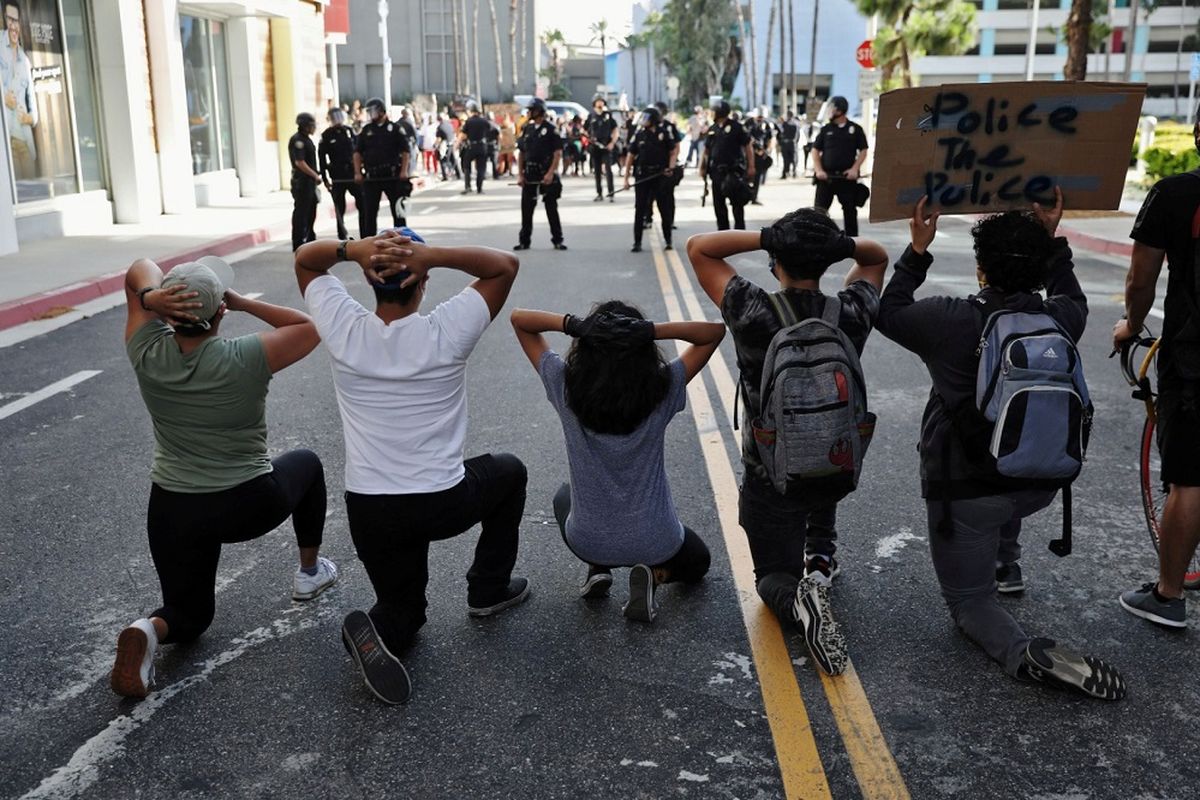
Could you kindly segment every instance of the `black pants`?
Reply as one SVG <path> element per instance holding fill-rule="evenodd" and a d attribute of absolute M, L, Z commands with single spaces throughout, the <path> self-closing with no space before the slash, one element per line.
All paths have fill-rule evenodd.
<path fill-rule="evenodd" d="M 679 550 L 665 562 L 649 566 L 666 574 L 663 583 L 676 582 L 694 583 L 700 581 L 708 572 L 711 562 L 710 552 L 700 537 L 688 527 L 684 526 L 684 540 Z M 564 482 L 553 498 L 553 511 L 565 545 L 571 550 L 566 534 L 566 524 L 570 511 L 570 485 Z M 579 558 L 591 567 L 603 569 L 618 567 L 633 566 L 633 564 L 612 564 L 604 565 L 592 564 L 585 559 Z"/>
<path fill-rule="evenodd" d="M 766 180 L 768 170 L 769 170 L 767 157 L 755 157 L 755 174 L 753 181 L 752 202 L 758 202 L 759 189 Z"/>
<path fill-rule="evenodd" d="M 318 205 L 317 184 L 314 180 L 306 177 L 293 177 L 291 181 L 291 189 L 294 205 L 291 221 L 291 236 L 293 252 L 304 243 L 315 240 L 314 228 Z"/>
<path fill-rule="evenodd" d="M 481 193 L 488 162 L 486 150 L 480 148 L 478 153 L 473 154 L 473 150 L 469 147 L 463 151 L 463 168 L 465 180 L 465 188 L 469 191 L 471 187 L 472 171 L 473 165 L 476 179 L 476 191 Z"/>
<path fill-rule="evenodd" d="M 222 544 L 249 541 L 272 531 L 290 516 L 299 548 L 320 546 L 326 510 L 326 489 L 322 463 L 312 451 L 295 449 L 272 460 L 273 471 L 223 491 L 197 494 L 174 492 L 152 484 L 147 519 L 150 550 L 162 589 L 163 605 L 150 614 L 166 621 L 170 632 L 163 642 L 186 642 L 198 638 L 212 622 L 215 608 L 215 581 Z"/>
<path fill-rule="evenodd" d="M 828 211 L 835 196 L 842 207 L 844 223 L 843 229 L 845 234 L 849 236 L 858 236 L 857 206 L 855 200 L 856 181 L 835 177 L 824 181 L 816 181 L 815 206 Z"/>
<path fill-rule="evenodd" d="M 782 142 L 780 146 L 783 165 L 781 178 L 785 179 L 790 176 L 796 177 L 796 151 L 794 143 L 786 142 Z"/>
<path fill-rule="evenodd" d="M 394 227 L 404 227 L 406 223 L 404 206 L 407 195 L 404 182 L 396 178 L 368 178 L 363 182 L 360 194 L 360 208 L 359 215 L 360 239 L 374 236 L 378 230 L 377 216 L 380 208 L 381 195 L 387 196 Z"/>
<path fill-rule="evenodd" d="M 672 241 L 672 228 L 675 214 L 674 183 L 672 176 L 660 176 L 635 185 L 635 219 L 633 227 L 635 243 L 640 245 L 644 227 L 643 223 L 652 213 L 652 204 L 657 204 L 661 218 L 661 223 L 664 240 L 669 245 Z"/>
<path fill-rule="evenodd" d="M 811 144 L 804 144 L 803 147 L 803 168 L 806 172 L 808 169 L 809 160 L 813 147 Z"/>
<path fill-rule="evenodd" d="M 739 492 L 739 523 L 745 531 L 754 565 L 757 589 L 761 598 L 783 622 L 793 621 L 792 610 L 797 583 L 803 577 L 806 555 L 814 552 L 807 541 L 810 536 L 819 541 L 811 543 L 821 555 L 832 555 L 836 518 L 836 504 L 821 508 L 810 507 L 777 493 L 771 485 L 751 477 L 745 477 Z"/>
<path fill-rule="evenodd" d="M 361 203 L 361 194 L 360 187 L 352 182 L 352 178 L 334 178 L 330 192 L 336 213 L 337 231 L 338 239 L 348 239 L 348 233 L 345 226 L 346 194 L 348 193 L 354 198 L 356 205 Z"/>
<path fill-rule="evenodd" d="M 714 210 L 719 231 L 730 229 L 727 201 L 732 208 L 735 229 L 745 230 L 744 206 L 735 203 L 727 198 L 723 191 L 722 184 L 722 175 L 711 175 L 711 191 Z"/>
<path fill-rule="evenodd" d="M 558 244 L 563 242 L 563 233 L 557 205 L 561 187 L 560 179 L 556 176 L 552 184 L 547 186 L 527 178 L 522 190 L 522 201 L 521 205 L 522 221 L 518 242 L 526 246 L 531 244 L 533 217 L 539 194 L 541 194 L 551 234 L 551 243 Z"/>
<path fill-rule="evenodd" d="M 458 178 L 461 174 L 456 156 L 453 147 L 447 147 L 445 153 L 440 159 L 443 180 L 448 180 L 453 172 L 453 177 Z"/>
<path fill-rule="evenodd" d="M 378 600 L 368 612 L 385 644 L 393 654 L 405 650 L 426 621 L 429 543 L 455 537 L 482 522 L 482 529 L 467 576 L 469 604 L 482 606 L 499 599 L 508 585 L 517 554 L 520 523 L 525 505 L 527 474 L 522 462 L 510 454 L 489 454 L 466 460 L 464 480 L 450 489 L 434 493 L 403 495 L 367 495 L 345 492 L 350 531 L 357 553 L 367 572 Z"/>
<path fill-rule="evenodd" d="M 607 177 L 608 194 L 612 195 L 614 191 L 614 184 L 612 167 L 613 159 L 613 152 L 603 147 L 589 147 L 591 159 L 591 169 L 595 177 L 596 192 L 598 196 L 603 194 L 602 185 L 602 174 Z"/>

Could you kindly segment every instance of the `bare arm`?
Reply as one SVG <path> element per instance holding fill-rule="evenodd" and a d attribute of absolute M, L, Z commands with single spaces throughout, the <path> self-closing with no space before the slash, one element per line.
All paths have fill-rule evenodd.
<path fill-rule="evenodd" d="M 160 288 L 163 278 L 163 272 L 156 263 L 148 259 L 139 259 L 132 264 L 127 271 L 124 285 L 127 308 L 127 321 L 123 340 L 128 341 L 139 328 L 155 318 L 170 322 L 180 319 L 193 322 L 198 320 L 189 310 L 201 307 L 201 303 L 194 301 L 197 293 L 188 291 L 186 285 L 178 284 L 165 290 Z M 151 290 L 138 297 L 144 288 Z"/>
<path fill-rule="evenodd" d="M 554 151 L 551 164 L 549 168 L 543 177 L 542 183 L 547 184 L 551 184 L 556 174 L 562 158 L 562 150 L 560 149 Z"/>
<path fill-rule="evenodd" d="M 700 321 L 690 322 L 661 322 L 655 324 L 655 338 L 660 340 L 667 339 L 675 339 L 688 342 L 690 346 L 685 349 L 680 357 L 685 369 L 685 379 L 688 383 L 700 372 L 715 352 L 724 336 L 726 330 L 724 324 Z"/>
<path fill-rule="evenodd" d="M 693 270 L 705 294 L 720 308 L 728 282 L 738 274 L 726 259 L 739 253 L 756 251 L 760 248 L 761 232 L 733 230 L 694 235 L 687 242 L 687 254 Z"/>
<path fill-rule="evenodd" d="M 258 334 L 263 344 L 268 366 L 272 373 L 276 373 L 307 356 L 320 341 L 315 325 L 309 315 L 299 310 L 247 298 L 231 290 L 226 290 L 225 303 L 229 310 L 247 313 L 272 326 L 273 330 Z"/>
<path fill-rule="evenodd" d="M 551 349 L 543 334 L 550 331 L 564 332 L 565 314 L 535 310 L 515 309 L 509 317 L 518 341 L 525 355 L 536 371 L 540 365 L 542 356 Z"/>
<path fill-rule="evenodd" d="M 309 177 L 316 181 L 321 181 L 321 177 L 304 159 L 298 159 L 293 161 L 294 168 Z"/>
<path fill-rule="evenodd" d="M 871 239 L 855 239 L 855 249 L 854 258 L 856 263 L 848 272 L 845 279 L 846 286 L 860 280 L 864 280 L 872 284 L 878 290 L 882 290 L 884 277 L 888 264 L 888 254 L 880 244 Z"/>
<path fill-rule="evenodd" d="M 353 160 L 354 178 L 355 182 L 359 183 L 363 182 L 364 178 L 362 173 L 363 165 L 361 154 L 356 150 L 353 154 Z"/>
<path fill-rule="evenodd" d="M 1156 297 L 1157 282 L 1164 262 L 1165 250 L 1157 248 L 1135 241 L 1125 285 L 1125 319 L 1118 322 L 1114 328 L 1113 337 L 1114 347 L 1118 347 L 1124 341 L 1137 335 L 1142 329 Z"/>
<path fill-rule="evenodd" d="M 753 137 L 745 144 L 745 155 L 747 166 L 747 176 L 751 178 L 755 178 L 756 172 L 754 145 Z"/>

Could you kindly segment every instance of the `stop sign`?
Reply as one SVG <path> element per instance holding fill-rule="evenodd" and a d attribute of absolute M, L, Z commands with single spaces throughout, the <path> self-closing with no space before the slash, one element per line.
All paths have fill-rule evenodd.
<path fill-rule="evenodd" d="M 875 67 L 872 56 L 872 50 L 873 40 L 868 39 L 863 41 L 856 50 L 856 61 L 863 69 L 871 69 Z"/>

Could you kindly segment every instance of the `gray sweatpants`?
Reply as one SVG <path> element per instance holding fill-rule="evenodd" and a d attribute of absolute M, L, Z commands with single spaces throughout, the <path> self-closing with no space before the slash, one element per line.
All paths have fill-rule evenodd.
<path fill-rule="evenodd" d="M 995 575 L 997 561 L 1008 563 L 1020 559 L 1019 535 L 1022 519 L 1048 507 L 1056 491 L 1036 490 L 951 501 L 953 533 L 948 536 L 937 532 L 945 511 L 944 501 L 927 500 L 930 550 L 943 597 L 955 622 L 965 635 L 980 646 L 1012 676 L 1017 676 L 1030 637 L 999 603 Z"/>

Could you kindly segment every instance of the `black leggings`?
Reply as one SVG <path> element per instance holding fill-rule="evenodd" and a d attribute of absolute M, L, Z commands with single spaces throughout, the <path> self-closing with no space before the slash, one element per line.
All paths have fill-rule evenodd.
<path fill-rule="evenodd" d="M 677 553 L 663 563 L 648 566 L 666 573 L 662 583 L 676 582 L 693 583 L 700 581 L 708 572 L 711 562 L 710 552 L 700 537 L 688 527 L 684 526 L 684 540 Z M 564 542 L 570 550 L 565 528 L 571 505 L 569 484 L 564 482 L 553 498 L 553 511 Z M 606 570 L 612 566 L 634 566 L 632 565 L 596 565 L 579 558 L 595 570 Z"/>
<path fill-rule="evenodd" d="M 387 648 L 396 655 L 406 649 L 426 620 L 429 542 L 455 537 L 482 522 L 482 529 L 467 576 L 469 605 L 486 606 L 504 598 L 518 551 L 519 529 L 525 503 L 527 473 L 522 461 L 509 454 L 488 455 L 466 459 L 464 479 L 452 488 L 438 492 L 402 495 L 369 495 L 345 492 L 351 538 L 378 597 L 375 606 L 368 612 Z"/>
<path fill-rule="evenodd" d="M 299 548 L 320 546 L 326 510 L 326 489 L 322 464 L 314 452 L 302 449 L 288 452 L 272 460 L 273 471 L 225 490 L 197 494 L 174 492 L 152 484 L 148 510 L 149 544 L 162 589 L 163 604 L 150 615 L 164 619 L 170 631 L 163 642 L 183 642 L 197 639 L 212 622 L 215 608 L 215 581 L 222 544 L 247 541 L 265 535 L 291 516 Z"/>

